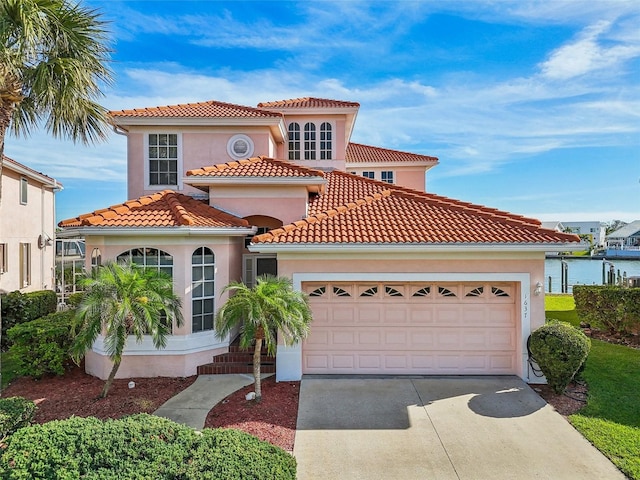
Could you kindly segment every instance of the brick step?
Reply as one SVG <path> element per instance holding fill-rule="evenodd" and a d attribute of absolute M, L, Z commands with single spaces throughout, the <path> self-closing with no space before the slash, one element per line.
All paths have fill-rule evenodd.
<path fill-rule="evenodd" d="M 253 374 L 253 367 L 252 363 L 240 362 L 236 362 L 234 363 L 212 363 L 198 366 L 197 371 L 197 375 L 214 374 Z M 261 364 L 261 374 L 275 373 L 275 362 L 273 363 L 265 363 Z"/>
<path fill-rule="evenodd" d="M 245 353 L 225 353 L 213 357 L 213 363 L 253 363 L 253 355 Z M 261 363 L 271 363 L 275 362 L 275 357 L 266 355 L 261 355 L 260 359 Z"/>
<path fill-rule="evenodd" d="M 235 342 L 230 345 L 229 346 L 229 352 L 232 353 L 246 353 L 253 354 L 254 348 L 252 345 L 249 349 L 243 349 Z M 267 355 L 267 348 L 263 345 L 261 352 L 262 355 Z"/>

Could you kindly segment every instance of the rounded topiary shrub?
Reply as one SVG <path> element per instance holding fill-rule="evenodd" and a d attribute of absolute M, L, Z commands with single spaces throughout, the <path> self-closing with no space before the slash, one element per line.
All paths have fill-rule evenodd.
<path fill-rule="evenodd" d="M 23 428 L 10 437 L 0 459 L 0 478 L 7 479 L 154 479 L 292 479 L 296 479 L 296 460 L 285 451 L 245 433 L 229 430 L 204 430 L 201 434 L 188 427 L 163 418 L 145 414 L 139 414 L 117 420 L 101 420 L 94 418 L 71 418 Z"/>
<path fill-rule="evenodd" d="M 590 339 L 581 331 L 567 323 L 556 320 L 552 320 L 536 330 L 531 334 L 529 348 L 534 359 L 544 374 L 548 383 L 556 393 L 562 393 L 583 364 L 589 353 L 591 346 Z"/>

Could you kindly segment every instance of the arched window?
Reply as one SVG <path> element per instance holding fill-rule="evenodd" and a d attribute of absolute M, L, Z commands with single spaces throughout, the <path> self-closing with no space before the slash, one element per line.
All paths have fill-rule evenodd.
<path fill-rule="evenodd" d="M 330 123 L 326 122 L 321 124 L 320 131 L 320 160 L 328 160 L 332 159 L 332 128 Z"/>
<path fill-rule="evenodd" d="M 117 256 L 116 260 L 119 262 L 124 261 L 130 261 L 145 268 L 150 268 L 165 272 L 173 279 L 173 257 L 166 252 L 155 248 L 147 247 L 141 247 L 126 251 Z M 160 319 L 164 324 L 168 323 L 166 315 L 162 314 Z"/>
<path fill-rule="evenodd" d="M 117 261 L 129 260 L 130 261 L 146 268 L 154 268 L 167 274 L 172 277 L 173 263 L 173 257 L 168 253 L 158 249 L 149 247 L 143 247 L 139 248 L 135 248 L 122 253 L 117 257 Z"/>
<path fill-rule="evenodd" d="M 99 266 L 101 266 L 102 263 L 101 258 L 101 252 L 99 248 L 93 248 L 91 255 L 91 267 L 93 268 Z"/>
<path fill-rule="evenodd" d="M 213 329 L 215 290 L 215 257 L 213 251 L 207 247 L 199 247 L 192 253 L 192 332 L 198 332 Z"/>
<path fill-rule="evenodd" d="M 305 160 L 316 160 L 316 127 L 314 123 L 309 122 L 305 124 L 304 129 L 304 154 Z"/>
<path fill-rule="evenodd" d="M 300 160 L 300 125 L 294 121 L 293 123 L 289 124 L 288 130 L 289 148 L 289 160 Z"/>

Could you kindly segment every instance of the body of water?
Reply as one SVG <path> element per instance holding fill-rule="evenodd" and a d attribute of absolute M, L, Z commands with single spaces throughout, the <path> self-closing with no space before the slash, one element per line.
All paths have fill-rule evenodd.
<path fill-rule="evenodd" d="M 573 285 L 581 284 L 588 285 L 602 285 L 603 260 L 581 259 L 565 259 L 568 266 L 568 285 L 569 293 L 571 293 Z M 545 264 L 545 278 L 544 287 L 546 292 L 557 293 L 561 293 L 561 258 L 555 259 L 546 259 Z M 640 260 L 614 260 L 608 261 L 604 268 L 607 273 L 610 267 L 609 263 L 613 264 L 616 275 L 624 275 L 626 271 L 626 277 L 635 276 L 640 276 Z M 551 277 L 551 290 L 549 290 L 549 277 Z"/>

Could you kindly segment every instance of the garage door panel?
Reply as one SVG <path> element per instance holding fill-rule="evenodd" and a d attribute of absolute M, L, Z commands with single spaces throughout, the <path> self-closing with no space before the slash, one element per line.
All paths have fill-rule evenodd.
<path fill-rule="evenodd" d="M 516 347 L 517 343 L 516 310 L 513 296 L 514 286 L 503 285 L 497 290 L 503 297 L 490 296 L 491 289 L 486 286 L 482 289 L 453 284 L 443 286 L 444 291 L 451 291 L 459 296 L 437 296 L 438 289 L 432 287 L 428 296 L 416 297 L 387 296 L 385 288 L 379 286 L 377 296 L 316 298 L 310 299 L 314 317 L 310 335 L 303 343 L 303 373 L 462 374 L 517 374 Z M 328 284 L 327 291 L 365 292 L 371 289 L 371 285 L 343 284 L 334 285 Z M 425 286 L 408 284 L 404 286 L 394 284 L 393 289 L 402 292 L 426 292 Z M 461 292 L 473 293 L 476 297 L 460 296 Z M 512 296 L 503 296 L 506 291 Z"/>

